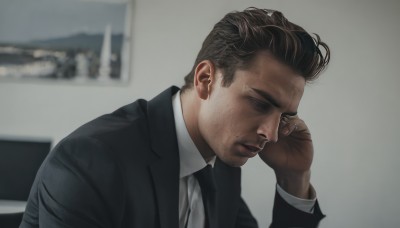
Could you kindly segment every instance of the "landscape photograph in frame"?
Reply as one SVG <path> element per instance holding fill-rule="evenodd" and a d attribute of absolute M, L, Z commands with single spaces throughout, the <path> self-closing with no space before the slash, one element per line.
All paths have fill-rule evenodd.
<path fill-rule="evenodd" d="M 131 14 L 131 0 L 1 0 L 0 5 L 0 82 L 5 81 L 40 81 L 105 84 L 126 83 L 129 79 L 129 66 Z"/>

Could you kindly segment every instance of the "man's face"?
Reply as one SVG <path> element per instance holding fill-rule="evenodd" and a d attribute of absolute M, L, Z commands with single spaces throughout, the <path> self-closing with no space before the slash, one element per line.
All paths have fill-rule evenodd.
<path fill-rule="evenodd" d="M 199 113 L 198 127 L 201 135 L 212 151 L 223 161 L 227 164 L 233 166 L 240 166 L 246 163 L 247 159 L 256 155 L 264 146 L 267 142 L 272 143 L 278 140 L 278 130 L 282 117 L 296 114 L 305 86 L 305 79 L 293 71 L 287 66 L 279 62 L 275 59 L 267 52 L 260 52 L 253 61 L 250 67 L 246 70 L 237 70 L 232 84 L 228 87 L 221 87 L 222 75 L 220 71 L 217 72 L 210 88 L 209 97 L 202 101 L 201 107 Z"/>

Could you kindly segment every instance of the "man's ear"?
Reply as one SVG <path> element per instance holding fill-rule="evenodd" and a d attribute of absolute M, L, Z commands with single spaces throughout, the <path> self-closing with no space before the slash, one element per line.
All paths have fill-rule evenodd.
<path fill-rule="evenodd" d="M 209 60 L 203 60 L 196 66 L 194 78 L 194 86 L 199 97 L 204 100 L 208 98 L 211 92 L 212 84 L 216 81 L 215 74 L 215 68 L 213 63 Z"/>

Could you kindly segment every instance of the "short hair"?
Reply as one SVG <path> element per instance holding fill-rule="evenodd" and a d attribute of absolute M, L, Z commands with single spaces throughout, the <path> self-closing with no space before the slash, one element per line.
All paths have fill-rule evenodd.
<path fill-rule="evenodd" d="M 254 56 L 260 51 L 268 50 L 275 58 L 288 66 L 297 73 L 304 77 L 306 81 L 311 81 L 318 77 L 319 73 L 326 67 L 330 59 L 330 52 L 329 47 L 325 43 L 321 41 L 319 35 L 315 34 L 313 36 L 308 33 L 301 27 L 287 20 L 281 12 L 273 10 L 250 7 L 241 12 L 235 11 L 227 14 L 216 24 L 204 41 L 190 73 L 184 77 L 185 83 L 182 87 L 182 92 L 193 87 L 193 80 L 196 67 L 202 60 L 210 60 L 216 67 L 222 71 L 223 75 L 222 85 L 227 87 L 233 82 L 236 69 L 246 69 L 250 64 Z M 324 54 L 321 52 L 320 47 L 324 49 Z"/>

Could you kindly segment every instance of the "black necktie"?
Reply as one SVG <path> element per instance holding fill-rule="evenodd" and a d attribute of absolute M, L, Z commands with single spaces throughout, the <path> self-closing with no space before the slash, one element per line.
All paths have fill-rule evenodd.
<path fill-rule="evenodd" d="M 198 181 L 201 189 L 206 218 L 205 219 L 206 228 L 217 228 L 216 204 L 216 186 L 212 167 L 211 165 L 207 165 L 207 166 L 200 170 L 194 173 L 194 175 Z"/>

